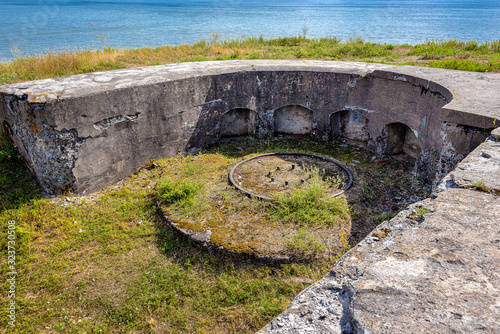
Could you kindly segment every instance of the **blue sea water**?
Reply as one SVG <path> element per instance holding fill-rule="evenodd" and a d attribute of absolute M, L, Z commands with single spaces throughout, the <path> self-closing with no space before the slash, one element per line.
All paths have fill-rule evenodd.
<path fill-rule="evenodd" d="M 275 0 L 102 0 L 75 1 L 57 0 L 0 0 L 0 60 L 9 60 L 20 53 L 24 55 L 60 50 L 72 50 L 86 48 L 100 48 L 104 46 L 129 48 L 147 46 L 192 43 L 202 38 L 210 40 L 212 34 L 218 34 L 225 38 L 248 36 L 278 37 L 302 34 L 306 29 L 308 37 L 335 37 L 345 40 L 352 36 L 360 36 L 367 41 L 397 44 L 409 43 L 414 44 L 423 42 L 429 39 L 451 39 L 485 41 L 500 38 L 500 0 Z"/>

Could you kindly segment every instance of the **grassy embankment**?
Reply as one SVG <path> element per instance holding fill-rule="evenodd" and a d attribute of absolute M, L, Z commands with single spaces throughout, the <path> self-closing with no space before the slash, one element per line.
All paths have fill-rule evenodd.
<path fill-rule="evenodd" d="M 344 162 L 357 161 L 356 183 L 349 194 L 359 192 L 360 202 L 349 196 L 349 216 L 360 225 L 368 216 L 374 221 L 368 224 L 372 227 L 393 216 L 369 214 L 380 204 L 376 201 L 381 197 L 384 207 L 393 202 L 380 195 L 387 193 L 386 186 L 390 186 L 399 197 L 407 179 L 392 171 L 389 161 L 372 162 L 372 155 L 347 146 L 300 140 L 247 141 L 226 143 L 194 157 L 177 156 L 145 165 L 141 170 L 122 182 L 90 196 L 80 197 L 67 195 L 51 199 L 39 196 L 20 158 L 8 141 L 2 138 L 0 149 L 2 160 L 0 172 L 3 187 L 0 192 L 0 248 L 4 257 L 7 252 L 7 221 L 14 221 L 16 234 L 16 293 L 17 321 L 14 333 L 96 333 L 100 331 L 108 333 L 186 333 L 253 333 L 283 310 L 298 292 L 327 272 L 340 252 L 331 253 L 326 244 L 312 237 L 304 226 L 311 211 L 318 213 L 307 223 L 314 231 L 326 222 L 317 220 L 319 215 L 332 223 L 346 215 L 346 210 L 331 210 L 336 204 L 321 206 L 321 189 L 308 188 L 313 191 L 299 192 L 274 206 L 244 197 L 226 184 L 223 191 L 211 194 L 209 189 L 202 189 L 215 178 L 227 180 L 227 171 L 243 157 L 262 152 L 304 151 L 330 155 Z M 268 212 L 284 223 L 297 225 L 299 233 L 286 244 L 292 255 L 307 262 L 272 267 L 216 256 L 192 247 L 168 229 L 157 213 L 156 207 L 158 199 L 189 216 L 200 214 L 199 209 L 205 210 L 208 198 L 216 198 L 233 203 L 235 210 L 243 201 L 246 209 L 262 212 L 268 207 Z M 1 326 L 7 329 L 7 311 L 6 307 L 0 309 Z M 0 272 L 4 278 L 10 270 L 3 260 Z M 179 184 L 179 188 L 165 187 L 167 179 Z M 0 297 L 0 305 L 8 305 L 6 294 Z M 382 189 L 376 189 L 376 180 L 384 179 Z M 1 283 L 7 292 L 8 283 Z"/>
<path fill-rule="evenodd" d="M 500 40 L 483 43 L 474 41 L 464 42 L 453 40 L 437 41 L 433 40 L 413 46 L 408 44 L 398 45 L 369 43 L 355 37 L 343 42 L 335 38 L 310 39 L 302 36 L 269 39 L 252 37 L 240 39 L 222 40 L 215 34 L 211 41 L 202 40 L 191 45 L 167 46 L 152 48 L 128 49 L 115 49 L 106 47 L 101 50 L 88 51 L 62 52 L 33 57 L 20 57 L 9 63 L 0 64 L 0 85 L 11 83 L 106 70 L 192 61 L 241 59 L 311 59 L 375 62 L 391 64 L 403 64 L 473 71 L 500 71 Z"/>
<path fill-rule="evenodd" d="M 294 295 L 326 273 L 332 262 L 322 261 L 273 267 L 217 257 L 193 247 L 180 239 L 166 227 L 156 212 L 157 193 L 154 186 L 172 162 L 183 158 L 175 157 L 156 163 L 157 168 L 144 168 L 126 180 L 97 194 L 85 197 L 62 196 L 51 199 L 39 196 L 20 158 L 8 141 L 3 138 L 0 144 L 0 179 L 2 183 L 0 217 L 0 246 L 3 260 L 7 258 L 7 221 L 15 221 L 16 279 L 16 325 L 13 329 L 7 322 L 7 293 L 0 296 L 0 319 L 1 327 L 17 333 L 123 333 L 127 332 L 142 333 L 251 333 L 257 330 L 285 308 Z M 0 271 L 3 278 L 9 271 L 6 261 L 2 261 Z M 2 285 L 6 292 L 9 285 L 5 280 Z M 228 155 L 229 162 L 237 161 Z M 184 167 L 189 170 L 188 162 Z"/>
<path fill-rule="evenodd" d="M 331 263 L 293 264 L 275 268 L 217 258 L 180 241 L 164 226 L 156 213 L 153 185 L 161 169 L 146 169 L 132 176 L 121 184 L 96 195 L 85 198 L 72 197 L 42 198 L 14 148 L 2 137 L 0 141 L 0 219 L 1 277 L 10 271 L 7 263 L 7 221 L 16 221 L 16 327 L 7 325 L 7 293 L 0 297 L 0 327 L 19 333 L 176 332 L 218 333 L 255 331 L 284 309 L 292 298 L 311 281 L 316 280 L 326 273 Z M 0 84 L 104 70 L 187 61 L 235 59 L 319 59 L 371 61 L 487 71 L 498 71 L 500 67 L 500 41 L 482 44 L 451 41 L 433 42 L 415 46 L 376 45 L 356 39 L 343 43 L 333 39 L 307 39 L 302 36 L 270 40 L 251 38 L 242 40 L 199 42 L 193 45 L 127 50 L 106 49 L 98 51 L 65 52 L 33 58 L 21 58 L 6 64 L 0 64 Z M 4 279 L 2 291 L 7 291 L 8 285 Z"/>

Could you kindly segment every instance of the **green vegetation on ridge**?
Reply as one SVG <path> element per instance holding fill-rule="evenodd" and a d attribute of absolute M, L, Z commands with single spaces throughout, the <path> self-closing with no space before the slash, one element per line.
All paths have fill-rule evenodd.
<path fill-rule="evenodd" d="M 209 41 L 203 39 L 191 45 L 167 46 L 152 48 L 147 47 L 136 49 L 116 49 L 105 47 L 101 50 L 86 50 L 49 53 L 43 55 L 19 57 L 8 63 L 0 64 L 0 85 L 18 82 L 100 71 L 143 66 L 196 61 L 245 59 L 308 59 L 374 62 L 399 65 L 414 65 L 483 72 L 487 71 L 496 72 L 500 71 L 500 40 L 482 43 L 474 41 L 440 40 L 431 40 L 421 44 L 413 45 L 406 44 L 398 45 L 365 42 L 361 37 L 353 37 L 343 42 L 334 37 L 326 38 L 307 38 L 301 35 L 297 36 L 268 39 L 262 37 L 250 37 L 238 39 L 222 39 L 215 33 Z"/>

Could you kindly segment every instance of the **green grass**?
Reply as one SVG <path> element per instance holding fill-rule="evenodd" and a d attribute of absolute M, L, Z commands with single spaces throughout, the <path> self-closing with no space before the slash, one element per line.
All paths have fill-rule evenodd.
<path fill-rule="evenodd" d="M 472 185 L 475 187 L 475 188 L 485 192 L 489 191 L 488 190 L 488 189 L 484 182 L 477 182 Z"/>
<path fill-rule="evenodd" d="M 163 178 L 159 180 L 158 189 L 158 194 L 159 200 L 165 204 L 172 204 L 178 202 L 185 202 L 191 200 L 195 195 L 202 187 L 202 184 L 197 182 L 192 181 L 172 180 L 169 178 Z"/>
<path fill-rule="evenodd" d="M 377 225 L 389 220 L 390 220 L 395 217 L 395 214 L 391 214 L 383 213 L 373 218 L 374 221 Z"/>
<path fill-rule="evenodd" d="M 4 84 L 107 70 L 173 63 L 197 61 L 245 59 L 308 59 L 375 62 L 400 65 L 404 64 L 483 72 L 488 71 L 500 72 L 500 39 L 482 43 L 471 41 L 445 40 L 430 40 L 424 43 L 415 45 L 399 45 L 372 43 L 355 36 L 343 41 L 335 37 L 323 38 L 307 38 L 303 35 L 269 39 L 261 37 L 247 37 L 239 39 L 221 39 L 220 35 L 214 34 L 210 40 L 202 39 L 192 45 L 167 46 L 133 49 L 116 49 L 105 47 L 100 50 L 80 50 L 48 53 L 38 56 L 20 56 L 11 62 L 0 64 L 0 84 Z"/>
<path fill-rule="evenodd" d="M 38 197 L 40 193 L 40 189 L 27 169 L 22 158 L 15 147 L 13 145 L 7 138 L 7 137 L 0 134 L 0 212 L 6 209 L 14 208 L 28 202 L 34 198 Z"/>
<path fill-rule="evenodd" d="M 199 217 L 209 206 L 204 192 L 200 191 L 203 187 L 202 183 L 187 179 L 186 179 L 184 175 L 183 179 L 179 179 L 173 180 L 169 177 L 165 177 L 159 180 L 156 195 L 161 204 L 169 205 L 173 208 L 180 209 L 183 213 L 183 215 L 188 215 L 194 217 Z"/>
<path fill-rule="evenodd" d="M 21 175 L 26 185 L 12 195 L 9 188 L 15 187 L 16 181 L 3 178 L 1 196 L 9 198 L 9 205 L 4 205 L 0 213 L 0 246 L 4 257 L 7 252 L 7 222 L 14 220 L 16 225 L 16 326 L 12 329 L 7 323 L 7 294 L 0 295 L 0 327 L 16 333 L 253 333 L 285 309 L 292 298 L 306 286 L 306 281 L 315 281 L 327 272 L 332 264 L 327 262 L 295 264 L 272 267 L 237 261 L 230 258 L 221 259 L 191 246 L 177 237 L 163 222 L 156 212 L 155 180 L 162 177 L 160 168 L 146 168 L 130 177 L 120 186 L 113 186 L 99 194 L 83 198 L 71 197 L 69 201 L 63 196 L 52 199 L 33 196 L 36 192 L 31 179 L 12 147 L 2 137 L 2 175 Z M 177 204 L 202 192 L 203 188 L 195 184 L 176 185 L 164 178 L 161 184 L 168 200 Z M 188 163 L 179 172 L 181 176 L 196 173 L 196 165 Z M 0 273 L 5 278 L 9 270 L 3 261 Z M 7 292 L 7 282 L 1 283 Z"/>
<path fill-rule="evenodd" d="M 321 180 L 317 173 L 315 178 L 314 175 L 306 186 L 293 188 L 289 193 L 279 193 L 275 195 L 276 200 L 269 208 L 271 217 L 281 221 L 303 225 L 318 226 L 332 225 L 339 224 L 347 218 L 349 210 L 346 200 L 338 198 L 331 197 L 327 184 Z"/>
<path fill-rule="evenodd" d="M 287 247 L 290 249 L 291 253 L 295 254 L 295 257 L 299 259 L 310 260 L 318 258 L 320 253 L 324 253 L 328 246 L 318 241 L 312 236 L 304 229 L 300 229 L 297 235 L 293 236 L 289 242 L 287 243 Z"/>

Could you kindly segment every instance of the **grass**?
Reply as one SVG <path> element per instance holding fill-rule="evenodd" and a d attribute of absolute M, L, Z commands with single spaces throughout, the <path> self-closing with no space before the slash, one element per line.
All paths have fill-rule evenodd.
<path fill-rule="evenodd" d="M 32 200 L 34 198 L 38 197 L 40 189 L 32 178 L 26 167 L 22 158 L 15 147 L 12 144 L 6 137 L 0 134 L 0 211 L 17 207 Z"/>
<path fill-rule="evenodd" d="M 202 186 L 202 184 L 195 182 L 177 181 L 173 181 L 169 178 L 165 178 L 160 180 L 158 187 L 158 196 L 161 201 L 166 204 L 170 204 L 181 201 L 187 201 L 193 198 L 194 196 Z"/>
<path fill-rule="evenodd" d="M 390 220 L 395 217 L 395 214 L 391 214 L 383 213 L 373 218 L 374 221 L 377 225 L 389 220 Z"/>
<path fill-rule="evenodd" d="M 161 179 L 158 184 L 164 199 L 175 204 L 195 198 L 204 188 L 195 183 L 176 184 L 172 179 L 165 178 L 157 163 L 152 163 L 120 184 L 110 187 L 101 193 L 86 197 L 59 197 L 51 199 L 40 197 L 13 146 L 2 137 L 1 158 L 2 204 L 7 197 L 9 205 L 3 205 L 0 212 L 0 247 L 3 254 L 7 253 L 7 221 L 15 221 L 16 240 L 16 327 L 7 324 L 7 307 L 0 307 L 1 328 L 17 333 L 253 333 L 285 309 L 291 299 L 311 282 L 320 279 L 331 266 L 331 262 L 292 264 L 273 267 L 220 258 L 195 248 L 180 239 L 165 225 L 156 212 L 155 180 Z M 176 171 L 179 177 L 198 175 L 199 167 L 187 159 L 187 163 Z M 26 185 L 13 192 L 17 183 L 9 178 L 13 175 Z M 0 305 L 8 305 L 7 294 L 1 294 Z M 7 278 L 8 268 L 2 263 L 0 274 Z M 7 292 L 7 282 L 1 283 Z"/>
<path fill-rule="evenodd" d="M 485 72 L 500 72 L 500 40 L 481 43 L 474 41 L 442 40 L 430 40 L 424 43 L 415 45 L 397 45 L 366 42 L 361 37 L 352 37 L 344 42 L 334 37 L 326 38 L 307 38 L 302 35 L 269 39 L 261 37 L 249 37 L 238 39 L 222 39 L 215 33 L 209 41 L 203 39 L 191 45 L 167 46 L 151 48 L 147 47 L 136 49 L 115 49 L 107 47 L 97 50 L 68 51 L 48 53 L 38 56 L 21 56 L 8 63 L 0 64 L 0 84 L 5 84 L 107 70 L 173 63 L 196 61 L 243 59 L 312 59 L 375 62 L 400 65 L 412 65 Z"/>
<path fill-rule="evenodd" d="M 156 195 L 158 202 L 164 205 L 170 205 L 171 209 L 180 211 L 181 216 L 188 216 L 193 219 L 197 219 L 205 212 L 209 209 L 209 203 L 205 192 L 201 191 L 204 185 L 200 182 L 189 179 L 189 176 L 195 176 L 183 174 L 181 179 L 173 179 L 169 177 L 164 177 L 159 180 L 156 190 Z M 187 164 L 187 170 L 190 170 L 189 164 Z"/>
<path fill-rule="evenodd" d="M 484 182 L 475 182 L 477 183 L 473 183 L 473 185 L 476 189 L 486 192 L 488 192 L 488 189 Z"/>
<path fill-rule="evenodd" d="M 385 172 L 379 171 L 370 154 L 363 155 L 358 149 L 297 139 L 272 140 L 268 142 L 247 139 L 243 142 L 225 143 L 195 157 L 176 156 L 162 161 L 150 161 L 139 172 L 99 193 L 84 197 L 62 196 L 54 198 L 43 198 L 11 143 L 0 135 L 0 179 L 2 206 L 0 210 L 0 248 L 6 257 L 8 222 L 14 220 L 16 235 L 16 327 L 7 324 L 7 294 L 0 295 L 0 326 L 16 333 L 254 333 L 287 307 L 292 298 L 309 284 L 321 278 L 331 268 L 334 258 L 324 260 L 325 242 L 314 235 L 317 226 L 307 232 L 301 219 L 290 224 L 298 225 L 298 233 L 292 234 L 286 246 L 299 258 L 313 261 L 271 267 L 229 258 L 220 258 L 192 246 L 175 235 L 157 214 L 158 193 L 173 206 L 192 201 L 194 206 L 187 205 L 180 210 L 191 210 L 206 202 L 204 197 L 214 181 L 200 183 L 204 176 L 219 171 L 227 182 L 227 171 L 238 159 L 264 150 L 269 152 L 300 151 L 334 155 L 338 159 L 347 161 L 353 157 L 366 162 L 367 173 L 357 173 L 359 181 L 376 179 L 390 172 L 390 163 L 384 162 Z M 315 198 L 321 199 L 321 190 L 314 189 L 289 198 L 291 204 Z M 261 201 L 248 201 L 248 209 L 256 212 L 262 208 Z M 10 269 L 2 263 L 0 274 L 5 278 Z M 342 234 L 340 240 L 347 250 L 347 234 Z M 220 203 L 231 200 L 221 192 Z M 336 214 L 344 214 L 345 207 L 341 206 Z M 1 286 L 8 291 L 5 279 Z M 360 184 L 359 197 L 364 195 Z M 375 186 L 371 189 L 376 195 L 378 190 Z M 396 181 L 400 178 L 390 174 Z"/>
<path fill-rule="evenodd" d="M 309 260 L 319 258 L 319 254 L 324 252 L 329 247 L 323 243 L 322 243 L 317 240 L 312 236 L 304 229 L 300 229 L 297 235 L 293 236 L 289 242 L 288 240 L 287 246 L 296 257 L 300 259 L 307 259 Z"/>
<path fill-rule="evenodd" d="M 313 226 L 321 226 L 339 224 L 348 218 L 349 208 L 345 199 L 333 197 L 329 196 L 328 185 L 316 174 L 305 187 L 297 187 L 293 189 L 288 193 L 280 193 L 275 196 L 277 201 L 272 203 L 270 208 L 272 217 L 279 220 L 291 223 Z"/>
<path fill-rule="evenodd" d="M 264 201 L 249 197 L 228 185 L 228 172 L 239 161 L 252 156 L 254 149 L 261 152 L 280 150 L 281 146 L 274 142 L 270 144 L 263 140 L 254 140 L 256 146 L 250 145 L 240 142 L 223 145 L 194 156 L 169 158 L 159 163 L 163 175 L 156 187 L 161 210 L 165 216 L 179 228 L 199 232 L 210 232 L 210 242 L 213 247 L 226 249 L 240 253 L 253 253 L 262 256 L 299 258 L 303 261 L 302 251 L 296 252 L 285 244 L 301 229 L 312 232 L 314 237 L 320 240 L 327 238 L 328 251 L 322 253 L 323 260 L 331 260 L 339 255 L 344 245 L 340 243 L 338 234 L 344 230 L 347 234 L 350 229 L 350 214 L 345 197 L 331 198 L 333 188 L 341 182 L 340 178 L 324 177 L 317 167 L 304 170 L 299 167 L 294 170 L 298 173 L 305 173 L 303 182 L 296 181 L 289 175 L 289 189 L 280 189 L 282 196 L 276 196 L 277 201 Z M 247 182 L 262 191 L 265 187 L 258 178 L 244 176 L 242 182 Z M 292 149 L 301 148 L 301 144 L 289 142 Z M 267 172 L 258 168 L 254 172 L 258 174 Z M 289 163 L 278 159 L 275 163 Z M 241 173 L 246 176 L 247 171 Z"/>

